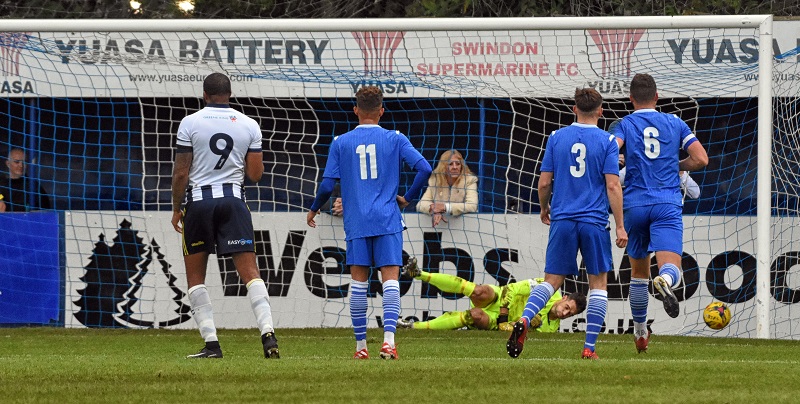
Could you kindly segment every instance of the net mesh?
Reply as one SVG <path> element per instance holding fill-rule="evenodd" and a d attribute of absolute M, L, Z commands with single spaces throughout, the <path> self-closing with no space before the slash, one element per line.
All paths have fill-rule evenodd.
<path fill-rule="evenodd" d="M 705 170 L 690 174 L 702 190 L 699 198 L 684 201 L 684 278 L 677 292 L 682 304 L 679 319 L 669 319 L 653 296 L 648 313 L 654 332 L 755 337 L 755 254 L 757 33 L 751 29 L 695 29 L 677 30 L 628 30 L 264 33 L 59 33 L 33 32 L 0 35 L 5 80 L 0 101 L 0 125 L 6 129 L 0 147 L 4 154 L 17 147 L 26 152 L 26 176 L 43 188 L 63 229 L 61 248 L 33 247 L 43 268 L 62 268 L 63 298 L 52 322 L 89 327 L 194 327 L 188 312 L 180 239 L 170 225 L 170 187 L 175 134 L 181 119 L 203 106 L 198 96 L 204 76 L 215 70 L 232 76 L 235 96 L 231 106 L 258 120 L 264 134 L 265 176 L 258 184 L 248 184 L 246 194 L 256 228 L 256 249 L 263 278 L 268 282 L 277 327 L 350 326 L 342 219 L 324 212 L 316 230 L 305 227 L 305 209 L 310 207 L 332 138 L 354 127 L 353 93 L 363 85 L 381 85 L 386 97 L 382 126 L 402 131 L 434 166 L 445 150 L 458 149 L 479 179 L 478 210 L 433 227 L 430 216 L 417 213 L 414 205 L 406 210 L 405 255 L 418 257 L 424 270 L 454 274 L 475 282 L 498 285 L 543 275 L 547 228 L 538 219 L 537 176 L 548 134 L 573 121 L 570 98 L 576 87 L 595 87 L 605 98 L 602 129 L 633 110 L 626 97 L 630 77 L 637 72 L 650 72 L 659 83 L 660 109 L 685 119 L 707 150 L 711 161 Z M 797 245 L 797 56 L 795 39 L 776 41 L 773 168 L 772 325 L 776 337 L 796 338 Z M 253 327 L 245 290 L 228 259 L 211 259 L 207 281 L 220 327 Z M 402 279 L 402 316 L 423 319 L 469 308 L 469 299 Z M 631 319 L 627 301 L 630 264 L 623 250 L 614 250 L 615 269 L 609 276 L 609 309 L 605 332 L 628 332 Z M 730 326 L 715 333 L 703 324 L 702 309 L 716 299 L 728 303 L 734 316 Z M 25 249 L 8 240 L 34 230 L 26 224 L 40 212 L 17 216 L 0 244 L 16 254 Z M 379 277 L 371 275 L 370 326 L 381 325 Z M 584 325 L 582 315 L 562 321 L 562 331 L 581 331 Z M 587 291 L 584 273 L 564 285 L 564 291 Z M 400 183 L 401 192 L 410 184 L 414 174 L 406 167 Z M 6 323 L 37 323 L 24 317 L 2 319 Z"/>

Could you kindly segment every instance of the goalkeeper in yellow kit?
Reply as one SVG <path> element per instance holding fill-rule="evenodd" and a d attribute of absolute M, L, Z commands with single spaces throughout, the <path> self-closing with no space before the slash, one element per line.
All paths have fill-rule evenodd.
<path fill-rule="evenodd" d="M 544 279 L 529 279 L 501 286 L 483 284 L 479 285 L 456 276 L 438 273 L 428 273 L 419 269 L 416 258 L 411 257 L 404 268 L 404 275 L 427 282 L 445 292 L 460 293 L 470 297 L 470 310 L 448 312 L 430 321 L 414 321 L 398 320 L 398 327 L 421 329 L 459 329 L 465 327 L 472 329 L 511 331 L 515 322 L 521 317 L 532 288 Z M 585 295 L 576 292 L 562 297 L 561 292 L 557 291 L 531 322 L 531 327 L 540 332 L 557 332 L 561 320 L 583 312 L 587 305 Z"/>

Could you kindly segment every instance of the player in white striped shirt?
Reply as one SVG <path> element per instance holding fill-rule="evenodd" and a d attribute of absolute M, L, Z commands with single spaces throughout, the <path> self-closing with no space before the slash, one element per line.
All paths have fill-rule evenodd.
<path fill-rule="evenodd" d="M 204 284 L 209 254 L 231 255 L 240 278 L 247 286 L 247 293 L 260 330 L 265 358 L 280 358 L 274 331 L 268 293 L 264 281 L 260 278 L 255 256 L 254 233 L 251 214 L 244 200 L 243 187 L 244 175 L 254 182 L 259 181 L 264 171 L 260 127 L 255 121 L 230 107 L 231 85 L 228 77 L 219 73 L 212 73 L 203 82 L 203 97 L 207 107 L 184 118 L 179 126 L 172 183 L 172 223 L 176 231 L 182 234 L 184 259 L 189 289 L 188 293 L 193 315 L 205 344 L 204 349 L 188 358 L 222 358 L 223 354 L 217 336 L 209 294 Z"/>

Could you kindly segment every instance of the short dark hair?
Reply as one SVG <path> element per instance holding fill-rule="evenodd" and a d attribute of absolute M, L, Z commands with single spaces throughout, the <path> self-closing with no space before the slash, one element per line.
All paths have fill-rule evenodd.
<path fill-rule="evenodd" d="M 381 89 L 376 86 L 366 86 L 358 90 L 356 94 L 358 108 L 365 111 L 374 111 L 378 110 L 382 107 L 383 95 Z"/>
<path fill-rule="evenodd" d="M 587 305 L 587 301 L 586 296 L 579 292 L 573 292 L 566 297 L 571 300 L 575 301 L 577 310 L 575 314 L 580 314 L 586 309 Z"/>
<path fill-rule="evenodd" d="M 575 102 L 577 107 L 581 112 L 588 113 L 593 112 L 602 105 L 603 100 L 598 91 L 592 88 L 578 88 L 575 92 Z"/>
<path fill-rule="evenodd" d="M 635 75 L 631 81 L 630 88 L 630 94 L 634 101 L 641 103 L 649 102 L 656 98 L 657 88 L 654 78 L 648 74 L 641 73 Z"/>
<path fill-rule="evenodd" d="M 219 73 L 212 73 L 205 78 L 203 85 L 203 90 L 206 94 L 210 96 L 221 95 L 231 95 L 231 83 L 229 79 L 226 75 Z"/>

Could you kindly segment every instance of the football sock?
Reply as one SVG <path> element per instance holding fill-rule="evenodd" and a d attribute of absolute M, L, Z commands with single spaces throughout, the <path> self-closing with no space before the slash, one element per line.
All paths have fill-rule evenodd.
<path fill-rule="evenodd" d="M 649 299 L 648 285 L 650 281 L 646 278 L 631 278 L 629 299 L 632 316 L 634 321 L 634 325 L 639 324 L 646 324 L 647 318 L 647 311 Z"/>
<path fill-rule="evenodd" d="M 472 324 L 472 319 L 468 309 L 465 311 L 456 311 L 446 312 L 434 319 L 421 322 L 415 322 L 412 327 L 415 329 L 450 330 L 459 329 Z"/>
<path fill-rule="evenodd" d="M 607 309 L 608 298 L 608 294 L 606 290 L 592 289 L 589 293 L 587 313 L 587 318 L 586 335 L 584 348 L 589 348 L 593 353 L 595 350 L 595 344 L 604 321 Z"/>
<path fill-rule="evenodd" d="M 394 347 L 394 335 L 396 330 L 396 326 L 400 311 L 400 299 L 399 282 L 396 280 L 388 280 L 383 283 L 383 321 L 385 337 L 384 341 Z"/>
<path fill-rule="evenodd" d="M 669 263 L 665 263 L 659 270 L 659 275 L 666 280 L 670 288 L 674 288 L 680 281 L 681 274 L 680 273 L 680 269 L 676 265 Z"/>
<path fill-rule="evenodd" d="M 190 288 L 188 292 L 192 315 L 196 322 L 202 337 L 205 342 L 218 341 L 215 324 L 213 318 L 213 312 L 209 295 L 206 287 L 203 283 Z"/>
<path fill-rule="evenodd" d="M 247 283 L 247 294 L 250 300 L 252 309 L 255 315 L 258 326 L 262 335 L 270 332 L 274 332 L 273 323 L 269 298 L 266 286 L 263 280 L 259 278 L 256 278 Z"/>
<path fill-rule="evenodd" d="M 458 293 L 468 296 L 471 296 L 476 286 L 476 284 L 459 277 L 447 274 L 423 272 L 416 278 L 435 286 L 443 292 Z"/>
<path fill-rule="evenodd" d="M 524 309 L 522 316 L 524 318 L 530 323 L 530 319 L 534 317 L 546 304 L 555 292 L 553 286 L 547 282 L 542 282 L 534 287 L 531 292 Z"/>
<path fill-rule="evenodd" d="M 368 306 L 367 299 L 368 282 L 354 281 L 351 282 L 350 293 L 350 311 L 355 337 L 357 341 L 362 340 L 366 341 L 367 327 L 367 317 L 366 315 Z"/>

